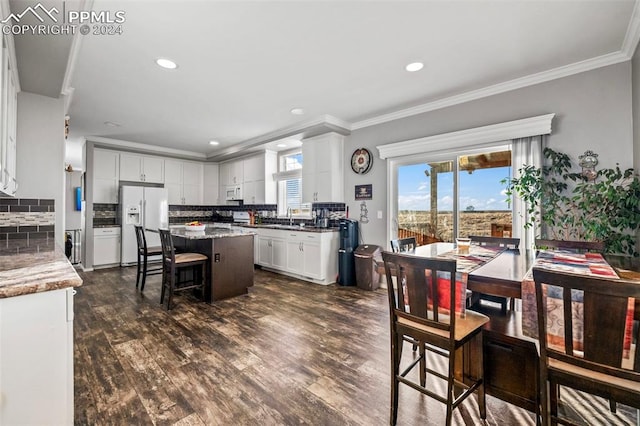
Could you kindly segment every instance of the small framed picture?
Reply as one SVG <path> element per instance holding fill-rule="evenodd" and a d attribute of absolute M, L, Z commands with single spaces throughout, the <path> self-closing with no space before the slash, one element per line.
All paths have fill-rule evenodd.
<path fill-rule="evenodd" d="M 365 184 L 363 185 L 356 185 L 355 188 L 355 200 L 371 200 L 372 198 L 372 184 Z"/>

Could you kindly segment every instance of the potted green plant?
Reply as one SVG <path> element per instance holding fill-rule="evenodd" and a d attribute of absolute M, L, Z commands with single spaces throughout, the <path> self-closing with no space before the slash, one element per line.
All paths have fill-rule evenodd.
<path fill-rule="evenodd" d="M 640 181 L 637 173 L 631 168 L 622 171 L 616 163 L 616 168 L 600 169 L 588 179 L 580 172 L 572 171 L 573 165 L 568 155 L 546 148 L 543 152 L 547 164 L 541 168 L 527 165 L 519 169 L 520 177 L 502 180 L 507 186 L 507 195 L 509 200 L 515 196 L 521 198 L 525 203 L 530 219 L 524 226 L 528 228 L 536 224 L 541 238 L 566 240 L 603 241 L 607 252 L 638 256 L 635 246 L 636 231 L 640 225 Z"/>

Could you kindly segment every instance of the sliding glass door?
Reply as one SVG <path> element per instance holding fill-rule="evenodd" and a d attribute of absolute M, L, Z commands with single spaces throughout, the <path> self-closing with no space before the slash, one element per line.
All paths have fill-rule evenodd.
<path fill-rule="evenodd" d="M 395 198 L 394 225 L 391 230 L 391 238 L 416 237 L 419 245 L 440 241 L 451 242 L 458 236 L 480 235 L 489 236 L 512 236 L 512 216 L 510 206 L 506 203 L 505 186 L 501 181 L 511 176 L 511 152 L 509 147 L 502 146 L 480 151 L 470 151 L 443 156 L 426 156 L 419 159 L 407 159 L 392 166 L 395 185 L 393 193 Z"/>
<path fill-rule="evenodd" d="M 419 245 L 440 241 L 452 241 L 454 229 L 453 211 L 454 203 L 454 161 L 443 161 L 442 162 L 422 163 L 405 165 L 398 167 L 398 223 L 397 230 L 398 238 L 415 237 Z"/>

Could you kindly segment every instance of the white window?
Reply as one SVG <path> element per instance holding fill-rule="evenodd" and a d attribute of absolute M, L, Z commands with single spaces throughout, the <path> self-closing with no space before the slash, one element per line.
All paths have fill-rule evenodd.
<path fill-rule="evenodd" d="M 278 216 L 287 216 L 291 211 L 291 215 L 295 217 L 311 217 L 311 207 L 310 203 L 302 203 L 302 172 L 303 162 L 302 153 L 299 149 L 295 151 L 289 151 L 281 153 L 279 157 L 279 171 L 277 175 L 278 185 Z"/>

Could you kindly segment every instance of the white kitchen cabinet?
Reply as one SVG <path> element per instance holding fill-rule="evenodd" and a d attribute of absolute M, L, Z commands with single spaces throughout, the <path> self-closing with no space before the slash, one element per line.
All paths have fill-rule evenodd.
<path fill-rule="evenodd" d="M 0 425 L 39 424 L 72 425 L 74 421 L 73 326 L 73 287 L 0 299 Z"/>
<path fill-rule="evenodd" d="M 265 268 L 281 273 L 319 284 L 329 284 L 335 282 L 337 276 L 338 232 L 318 232 L 263 228 L 253 229 L 257 233 L 256 240 L 256 263 Z"/>
<path fill-rule="evenodd" d="M 326 268 L 322 268 L 322 248 L 319 237 L 317 240 L 304 240 L 304 237 L 302 242 L 303 260 L 303 274 L 306 276 L 321 280 L 326 279 Z M 312 236 L 306 235 L 307 239 Z"/>
<path fill-rule="evenodd" d="M 273 179 L 273 174 L 277 172 L 277 153 L 272 151 L 266 151 L 257 155 L 243 159 L 244 163 L 243 199 L 245 204 L 277 204 L 277 182 Z"/>
<path fill-rule="evenodd" d="M 322 249 L 322 233 L 304 232 L 290 232 L 287 237 L 287 267 L 289 272 L 302 275 L 313 279 L 322 280 L 326 279 L 326 268 L 323 268 Z"/>
<path fill-rule="evenodd" d="M 203 205 L 211 205 L 220 204 L 223 202 L 219 198 L 219 165 L 216 163 L 205 163 L 203 167 Z"/>
<path fill-rule="evenodd" d="M 166 159 L 165 162 L 165 187 L 168 191 L 168 200 L 169 204 L 194 205 L 198 205 L 202 204 L 203 163 Z"/>
<path fill-rule="evenodd" d="M 0 192 L 10 196 L 14 196 L 17 189 L 16 172 L 16 155 L 17 143 L 16 139 L 17 123 L 17 74 L 14 70 L 9 56 L 5 37 L 0 36 L 2 43 L 0 50 Z"/>
<path fill-rule="evenodd" d="M 119 201 L 118 197 L 119 179 L 119 166 L 120 154 L 116 151 L 94 149 L 93 174 L 93 203 L 108 203 L 117 204 Z"/>
<path fill-rule="evenodd" d="M 110 227 L 106 228 L 94 228 L 94 259 L 93 263 L 94 267 L 107 266 L 120 264 L 121 254 L 121 229 L 118 227 Z"/>
<path fill-rule="evenodd" d="M 303 156 L 302 181 L 302 194 L 303 202 L 344 202 L 343 175 L 343 136 L 333 133 L 329 133 L 303 140 L 302 151 Z"/>
<path fill-rule="evenodd" d="M 236 160 L 228 161 L 220 164 L 219 171 L 219 182 L 220 186 L 226 186 L 231 185 L 242 184 L 244 180 L 244 163 L 242 159 L 238 159 Z"/>
<path fill-rule="evenodd" d="M 244 182 L 244 164 L 243 160 L 238 160 L 230 163 L 229 166 L 229 175 L 228 180 L 229 184 L 240 184 Z"/>
<path fill-rule="evenodd" d="M 136 154 L 124 153 L 120 153 L 120 180 L 134 182 L 159 183 L 164 183 L 164 164 L 165 160 L 163 158 Z"/>
<path fill-rule="evenodd" d="M 304 260 L 303 255 L 302 242 L 293 234 L 289 234 L 286 241 L 286 270 L 291 273 L 296 274 L 301 274 L 304 269 Z"/>
<path fill-rule="evenodd" d="M 261 236 L 257 236 L 258 246 L 258 252 L 257 263 L 266 267 L 272 267 L 278 269 L 285 267 L 286 250 L 285 246 L 285 242 L 283 238 Z"/>
<path fill-rule="evenodd" d="M 244 181 L 244 162 L 241 158 L 233 161 L 228 161 L 219 165 L 219 192 L 222 204 L 227 203 L 226 194 L 227 188 L 231 186 L 238 186 L 242 188 Z M 235 204 L 233 201 L 228 204 Z"/>

